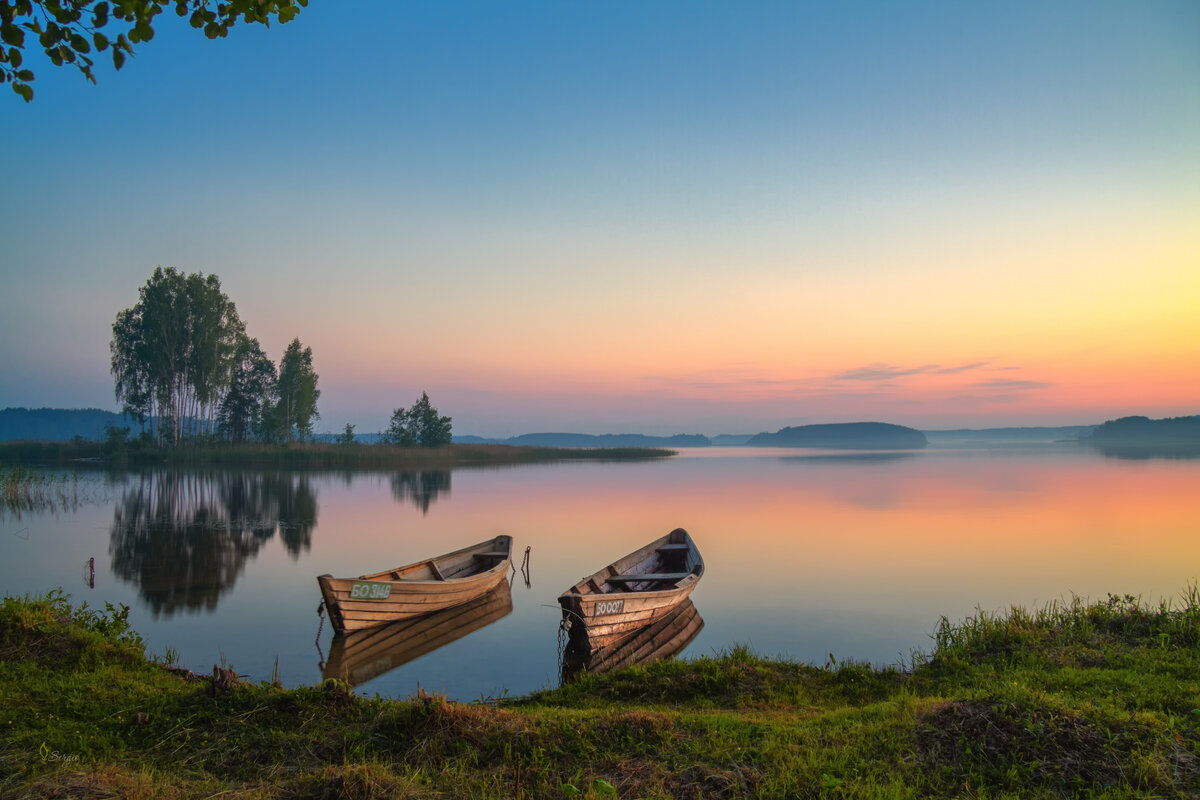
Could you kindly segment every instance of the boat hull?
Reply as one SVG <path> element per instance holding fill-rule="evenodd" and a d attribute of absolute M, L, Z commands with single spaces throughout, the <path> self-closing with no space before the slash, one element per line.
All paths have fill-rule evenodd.
<path fill-rule="evenodd" d="M 318 576 L 323 602 L 336 633 L 346 633 L 428 614 L 467 603 L 489 592 L 506 579 L 511 567 L 511 536 L 498 536 L 493 539 L 434 558 L 386 571 L 356 578 L 338 578 L 328 575 Z"/>
<path fill-rule="evenodd" d="M 566 682 L 584 673 L 595 674 L 673 657 L 683 650 L 702 630 L 704 623 L 691 600 L 687 599 L 646 624 L 630 630 L 601 646 L 594 643 L 582 645 L 579 641 L 569 641 L 563 656 L 562 679 Z"/>
<path fill-rule="evenodd" d="M 703 560 L 687 532 L 678 529 L 585 578 L 559 597 L 564 623 L 573 646 L 587 654 L 609 646 L 629 633 L 652 623 L 688 599 L 703 575 Z"/>

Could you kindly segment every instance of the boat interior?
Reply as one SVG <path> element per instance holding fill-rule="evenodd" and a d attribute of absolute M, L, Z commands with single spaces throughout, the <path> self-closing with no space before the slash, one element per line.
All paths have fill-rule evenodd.
<path fill-rule="evenodd" d="M 441 581 L 465 577 L 489 570 L 510 556 L 510 552 L 502 548 L 502 541 L 498 539 L 476 549 L 448 554 L 442 557 L 380 573 L 362 577 L 367 580 L 398 581 Z"/>

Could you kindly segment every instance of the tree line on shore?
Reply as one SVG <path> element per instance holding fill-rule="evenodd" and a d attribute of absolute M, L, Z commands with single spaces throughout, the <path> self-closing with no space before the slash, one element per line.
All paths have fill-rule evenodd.
<path fill-rule="evenodd" d="M 257 339 L 249 335 L 233 301 L 223 292 L 217 275 L 185 274 L 172 267 L 158 267 L 140 289 L 137 304 L 118 313 L 113 324 L 110 352 L 115 394 L 124 414 L 140 426 L 142 436 L 163 447 L 190 441 L 209 441 L 285 443 L 310 439 L 318 414 L 320 392 L 311 349 L 295 337 L 287 346 L 277 366 L 267 355 Z M 383 439 L 388 444 L 437 446 L 450 443 L 451 418 L 439 415 L 425 393 L 410 409 L 396 409 Z M 348 424 L 338 442 L 354 443 L 353 426 Z"/>

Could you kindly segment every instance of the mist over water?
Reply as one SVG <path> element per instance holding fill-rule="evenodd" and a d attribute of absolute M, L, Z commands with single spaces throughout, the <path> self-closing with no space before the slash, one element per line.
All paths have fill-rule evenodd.
<path fill-rule="evenodd" d="M 160 471 L 89 478 L 103 488 L 73 507 L 6 513 L 0 521 L 0 585 L 6 594 L 42 593 L 60 585 L 78 602 L 129 604 L 132 622 L 155 654 L 176 651 L 183 666 L 204 673 L 223 660 L 254 680 L 270 679 L 276 666 L 286 686 L 317 682 L 334 643 L 330 626 L 319 619 L 316 574 L 355 576 L 426 558 L 506 532 L 514 537 L 514 562 L 530 547 L 529 584 L 516 572 L 511 589 L 511 610 L 474 614 L 468 632 L 431 651 L 407 644 L 412 661 L 377 653 L 362 670 L 361 691 L 404 697 L 423 687 L 464 701 L 556 685 L 560 671 L 557 596 L 576 580 L 678 526 L 688 529 L 704 556 L 707 572 L 691 599 L 704 624 L 681 655 L 702 655 L 744 643 L 761 654 L 822 663 L 829 657 L 892 664 L 927 646 L 938 619 L 1063 599 L 1131 593 L 1152 600 L 1172 598 L 1200 576 L 1200 507 L 1194 502 L 1200 459 L 1119 458 L 1069 445 L 996 450 L 947 448 L 908 453 L 848 453 L 780 449 L 708 448 L 683 452 L 673 459 L 641 463 L 559 463 L 495 469 L 385 473 Z M 95 558 L 95 588 L 88 588 L 84 569 Z"/>

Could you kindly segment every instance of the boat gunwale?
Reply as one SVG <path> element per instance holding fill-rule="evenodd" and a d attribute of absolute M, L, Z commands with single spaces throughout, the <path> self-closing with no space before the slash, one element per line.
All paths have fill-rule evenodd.
<path fill-rule="evenodd" d="M 506 571 L 511 568 L 513 538 L 506 534 L 501 534 L 489 539 L 446 553 L 412 562 L 387 570 L 352 578 L 339 578 L 332 576 L 320 576 L 339 581 L 367 581 L 392 584 L 392 586 L 432 586 L 455 585 L 477 580 L 484 576 L 490 575 L 507 565 Z M 497 563 L 485 569 L 462 576 L 447 578 L 424 578 L 412 580 L 399 580 L 388 577 L 393 573 L 431 563 L 435 563 L 483 549 L 488 545 L 494 544 L 501 540 L 506 540 L 507 554 L 503 558 L 497 557 Z"/>
<path fill-rule="evenodd" d="M 668 598 L 685 590 L 690 591 L 703 575 L 705 567 L 703 557 L 688 532 L 682 528 L 676 528 L 667 534 L 615 560 L 593 573 L 582 578 L 559 596 L 559 602 L 577 599 L 582 603 L 586 598 L 592 598 L 599 602 L 619 597 L 656 598 Z M 667 588 L 661 589 L 637 590 L 626 587 L 610 592 L 583 592 L 578 590 L 594 580 L 599 585 L 606 585 L 610 576 L 607 571 L 616 568 L 617 564 L 631 560 L 635 561 L 658 550 L 663 544 L 671 544 L 670 538 L 677 533 L 681 534 L 689 552 L 695 556 L 696 563 L 685 577 L 680 579 Z"/>

